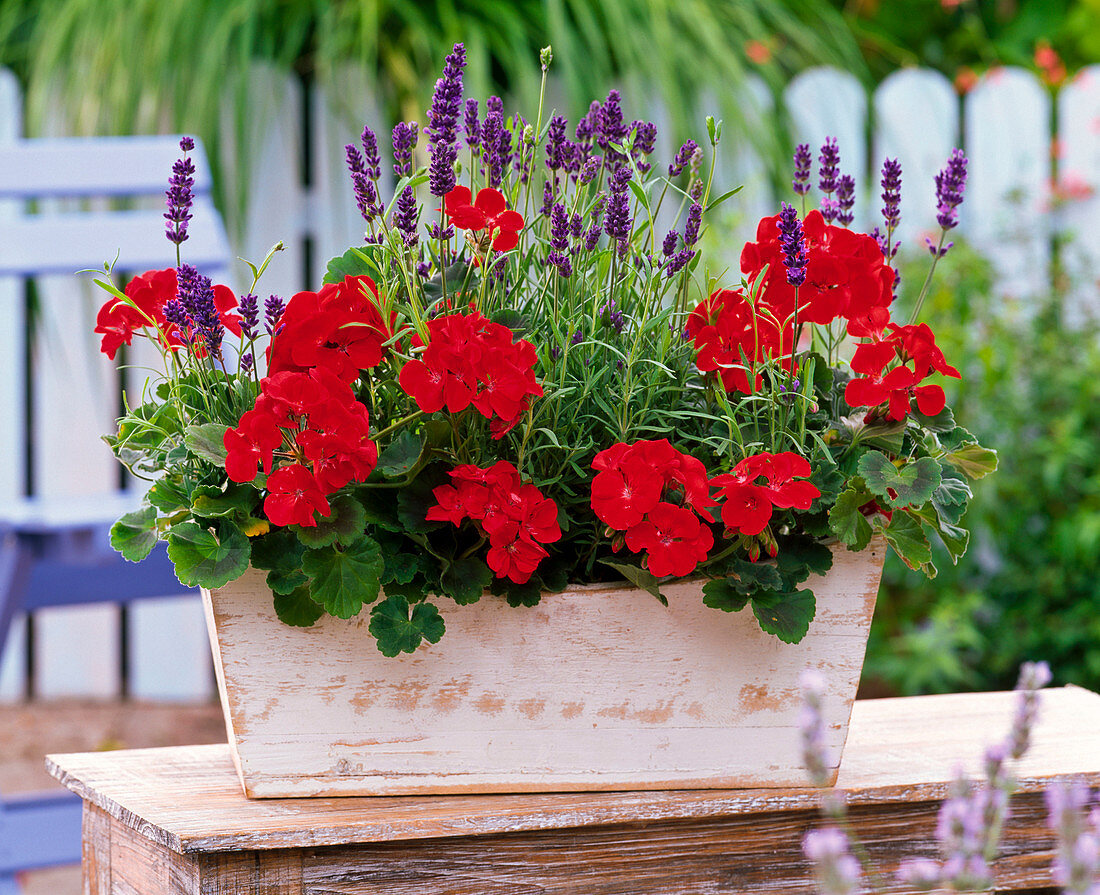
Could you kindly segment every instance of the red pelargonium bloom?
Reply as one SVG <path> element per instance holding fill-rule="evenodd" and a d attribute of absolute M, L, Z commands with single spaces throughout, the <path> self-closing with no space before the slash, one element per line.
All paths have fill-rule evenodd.
<path fill-rule="evenodd" d="M 845 389 L 845 400 L 852 407 L 874 407 L 888 403 L 887 418 L 896 421 L 904 419 L 911 411 L 912 401 L 916 402 L 918 410 L 926 416 L 934 416 L 943 410 L 947 398 L 940 386 L 919 384 L 935 371 L 959 379 L 959 371 L 947 363 L 942 351 L 937 347 L 931 329 L 925 324 L 903 326 L 888 324 L 889 334 L 872 335 L 875 341 L 860 343 L 851 362 L 851 369 L 862 376 L 850 380 Z M 887 365 L 896 359 L 900 365 L 885 373 Z"/>
<path fill-rule="evenodd" d="M 500 191 L 492 188 L 481 189 L 474 201 L 470 189 L 464 186 L 457 186 L 444 197 L 444 211 L 457 228 L 476 232 L 487 230 L 487 239 L 492 239 L 491 248 L 499 252 L 511 250 L 518 244 L 518 233 L 525 226 L 524 218 L 518 212 L 508 209 L 505 197 Z"/>
<path fill-rule="evenodd" d="M 827 224 L 819 211 L 813 210 L 807 215 L 803 226 L 808 260 L 806 281 L 798 288 L 799 318 L 802 322 L 826 324 L 840 316 L 848 319 L 864 317 L 873 307 L 887 307 L 892 302 L 895 273 L 886 263 L 881 249 L 874 238 L 845 228 Z M 746 244 L 741 255 L 741 268 L 749 282 L 754 282 L 766 267 L 759 298 L 773 308 L 780 321 L 786 321 L 795 311 L 795 287 L 787 282 L 776 216 L 763 218 L 758 224 L 757 241 Z"/>
<path fill-rule="evenodd" d="M 687 335 L 694 340 L 697 351 L 696 363 L 701 372 L 717 371 L 726 391 L 748 394 L 760 388 L 763 376 L 757 372 L 750 386 L 750 371 L 745 364 L 760 365 L 768 358 L 782 358 L 782 367 L 793 372 L 792 349 L 795 331 L 790 323 L 781 331 L 776 314 L 766 303 L 758 301 L 755 310 L 741 290 L 719 290 L 697 306 L 688 319 L 686 326 Z"/>
<path fill-rule="evenodd" d="M 269 473 L 275 453 L 285 440 L 287 448 L 280 454 L 309 469 L 314 485 L 324 494 L 330 494 L 352 481 L 365 482 L 377 464 L 377 445 L 370 439 L 368 409 L 356 399 L 350 387 L 327 369 L 315 368 L 306 372 L 285 371 L 263 379 L 254 408 L 243 415 L 238 426 L 227 430 L 223 440 L 228 453 L 225 462 L 227 473 L 233 481 L 254 481 L 259 463 Z"/>
<path fill-rule="evenodd" d="M 487 562 L 497 578 L 508 578 L 518 584 L 527 583 L 547 553 L 541 545 L 558 541 L 562 535 L 557 521 L 558 509 L 553 500 L 545 497 L 535 485 L 523 482 L 517 470 L 512 464 L 502 460 L 487 469 L 468 464 L 457 467 L 449 473 L 454 484 L 439 486 L 432 491 L 437 503 L 426 514 L 428 521 L 446 521 L 458 527 L 467 518 L 471 519 L 489 539 Z"/>
<path fill-rule="evenodd" d="M 282 315 L 279 327 L 268 348 L 269 374 L 323 367 L 345 382 L 352 383 L 363 369 L 370 369 L 381 362 L 385 353 L 384 343 L 392 337 L 397 315 L 391 311 L 388 321 L 384 320 L 376 286 L 369 276 L 348 276 L 341 283 L 325 285 L 319 292 L 300 292 L 292 297 Z"/>
<path fill-rule="evenodd" d="M 267 479 L 268 494 L 264 502 L 264 512 L 272 523 L 279 526 L 297 524 L 305 527 L 316 526 L 315 512 L 326 517 L 331 514 L 330 505 L 311 472 L 305 466 L 294 464 L 277 469 Z"/>
<path fill-rule="evenodd" d="M 628 548 L 633 552 L 647 551 L 646 561 L 649 572 L 657 577 L 672 576 L 682 577 L 694 571 L 700 561 L 705 560 L 714 543 L 713 532 L 690 509 L 660 501 L 646 516 L 644 520 L 630 527 L 626 532 L 625 538 Z"/>
<path fill-rule="evenodd" d="M 807 510 L 820 492 L 818 488 L 804 479 L 811 475 L 811 468 L 806 459 L 792 452 L 773 453 L 763 452 L 745 458 L 728 473 L 717 476 L 710 483 L 719 489 L 718 497 L 724 501 L 721 508 L 721 517 L 729 532 L 736 532 L 748 536 L 760 534 L 768 526 L 775 507 Z"/>
<path fill-rule="evenodd" d="M 530 397 L 544 394 L 533 373 L 538 354 L 533 345 L 525 340 L 513 341 L 512 330 L 488 320 L 476 312 L 441 316 L 428 321 L 429 341 L 421 355 L 406 363 L 399 374 L 400 385 L 416 402 L 421 411 L 429 413 L 445 409 L 451 413 L 458 413 L 472 405 L 484 416 L 492 421 L 490 431 L 493 438 L 500 438 L 518 423 L 527 409 Z M 418 335 L 412 341 L 414 349 L 424 344 Z"/>
<path fill-rule="evenodd" d="M 183 347 L 184 343 L 176 329 L 167 323 L 163 311 L 166 303 L 178 296 L 177 273 L 175 267 L 161 270 L 149 271 L 130 280 L 124 291 L 132 303 L 112 297 L 100 308 L 94 332 L 102 335 L 100 350 L 113 361 L 121 344 L 130 345 L 134 333 L 153 328 L 156 333 L 155 337 L 163 347 L 173 350 Z M 239 317 L 232 312 L 238 307 L 238 300 L 231 289 L 221 284 L 213 286 L 215 302 L 222 324 L 237 336 L 241 334 Z M 198 342 L 195 347 L 202 354 L 205 350 Z"/>

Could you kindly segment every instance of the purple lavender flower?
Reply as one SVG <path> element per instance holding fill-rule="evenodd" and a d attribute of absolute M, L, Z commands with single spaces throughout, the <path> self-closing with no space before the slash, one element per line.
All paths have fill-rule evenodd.
<path fill-rule="evenodd" d="M 499 141 L 499 155 L 502 172 L 507 169 L 513 160 L 512 143 L 512 132 L 503 125 L 503 115 L 502 118 L 502 126 Z"/>
<path fill-rule="evenodd" d="M 882 213 L 887 228 L 892 231 L 897 228 L 900 222 L 900 204 L 902 179 L 902 169 L 900 163 L 895 159 L 886 158 L 883 164 L 881 174 L 881 181 L 882 191 L 881 198 L 883 202 Z M 892 258 L 896 252 L 895 248 L 888 257 Z"/>
<path fill-rule="evenodd" d="M 620 256 L 625 255 L 625 243 L 629 238 L 632 227 L 629 210 L 629 201 L 627 193 L 627 185 L 633 175 L 628 167 L 620 167 L 615 173 L 611 180 L 605 225 L 605 230 L 610 239 L 619 241 L 618 250 Z"/>
<path fill-rule="evenodd" d="M 404 244 L 408 248 L 414 248 L 418 242 L 417 228 L 419 217 L 419 209 L 416 202 L 415 193 L 411 186 L 406 186 L 399 197 L 393 219 L 394 225 L 401 233 Z"/>
<path fill-rule="evenodd" d="M 550 235 L 550 247 L 562 252 L 568 248 L 568 243 L 569 222 L 568 213 L 564 205 L 557 202 L 552 209 Z"/>
<path fill-rule="evenodd" d="M 552 251 L 547 255 L 547 262 L 555 268 L 560 276 L 564 278 L 571 276 L 573 270 L 571 257 L 568 252 Z"/>
<path fill-rule="evenodd" d="M 426 262 L 423 261 L 418 263 L 416 270 L 419 277 L 424 280 L 430 279 L 431 266 Z"/>
<path fill-rule="evenodd" d="M 248 373 L 254 368 L 254 355 L 250 352 L 246 352 L 241 357 L 240 362 L 241 372 Z"/>
<path fill-rule="evenodd" d="M 560 358 L 563 352 L 561 347 L 556 345 L 552 345 L 549 350 L 549 355 L 551 360 L 555 361 Z"/>
<path fill-rule="evenodd" d="M 412 152 L 418 142 L 418 123 L 414 122 L 400 122 L 393 128 L 392 137 L 394 160 L 394 173 L 398 178 L 412 175 Z"/>
<path fill-rule="evenodd" d="M 1045 793 L 1048 810 L 1048 826 L 1055 832 L 1057 849 L 1052 869 L 1054 882 L 1063 887 L 1068 895 L 1097 895 L 1100 891 L 1100 827 L 1094 822 L 1090 825 L 1085 818 L 1092 796 L 1089 787 L 1080 781 L 1066 782 L 1057 780 Z"/>
<path fill-rule="evenodd" d="M 518 173 L 520 182 L 525 184 L 529 181 L 531 165 L 534 155 L 533 151 L 528 151 L 526 147 L 533 144 L 533 129 L 520 114 L 516 114 L 513 119 L 513 131 L 516 141 L 516 151 L 513 157 L 513 169 Z"/>
<path fill-rule="evenodd" d="M 1051 681 L 1051 670 L 1046 662 L 1029 662 L 1022 665 L 1016 689 L 1022 692 L 1008 742 L 1011 758 L 1018 759 L 1026 752 L 1030 744 L 1031 731 L 1037 720 L 1039 704 L 1039 695 L 1037 691 L 1046 686 Z"/>
<path fill-rule="evenodd" d="M 676 154 L 673 161 L 669 166 L 668 171 L 668 175 L 670 179 L 679 176 L 688 165 L 698 147 L 697 143 L 690 139 L 684 142 Z"/>
<path fill-rule="evenodd" d="M 360 150 L 353 144 L 350 143 L 345 145 L 345 152 L 346 164 L 350 174 L 360 173 L 361 174 L 366 174 L 366 163 Z"/>
<path fill-rule="evenodd" d="M 182 341 L 189 344 L 191 340 L 194 322 L 178 297 L 168 300 L 165 304 L 163 310 L 164 316 L 167 323 L 175 326 Z"/>
<path fill-rule="evenodd" d="M 253 294 L 246 294 L 240 298 L 238 309 L 243 337 L 250 340 L 256 338 L 259 319 L 258 297 Z"/>
<path fill-rule="evenodd" d="M 382 210 L 375 184 L 364 172 L 354 172 L 351 174 L 357 206 L 362 216 L 367 223 L 371 223 Z"/>
<path fill-rule="evenodd" d="M 607 203 L 607 195 L 601 191 L 594 202 L 590 213 L 591 222 L 584 238 L 584 246 L 587 251 L 591 251 L 595 249 L 603 233 L 603 227 L 601 221 L 602 216 Z"/>
<path fill-rule="evenodd" d="M 701 222 L 702 207 L 698 202 L 694 202 L 691 206 L 688 213 L 685 224 L 683 237 L 685 246 L 690 248 L 697 244 Z"/>
<path fill-rule="evenodd" d="M 578 212 L 574 212 L 571 217 L 570 222 L 570 234 L 575 239 L 580 239 L 584 231 L 583 216 Z"/>
<path fill-rule="evenodd" d="M 841 175 L 837 183 L 837 203 L 836 218 L 845 228 L 854 221 L 855 181 L 851 175 Z"/>
<path fill-rule="evenodd" d="M 581 143 L 590 145 L 600 132 L 601 112 L 601 104 L 597 101 L 591 101 L 588 113 L 579 120 L 575 129 L 574 138 Z"/>
<path fill-rule="evenodd" d="M 618 309 L 616 300 L 612 299 L 600 307 L 598 313 L 601 323 L 614 329 L 617 334 L 622 333 L 626 323 L 625 317 L 622 311 Z"/>
<path fill-rule="evenodd" d="M 662 252 L 665 257 L 671 257 L 675 252 L 677 248 L 679 239 L 679 234 L 677 230 L 671 229 L 663 240 L 662 248 Z"/>
<path fill-rule="evenodd" d="M 503 119 L 504 111 L 504 107 L 502 99 L 497 96 L 490 96 L 486 101 L 487 113 L 499 113 Z"/>
<path fill-rule="evenodd" d="M 482 147 L 483 169 L 487 175 L 489 187 L 498 187 L 502 179 L 504 166 L 501 154 L 501 138 L 504 131 L 503 117 L 499 111 L 488 112 L 483 124 L 481 133 Z"/>
<path fill-rule="evenodd" d="M 193 266 L 185 264 L 177 267 L 178 300 L 192 321 L 193 332 L 202 337 L 211 356 L 220 358 L 224 330 L 214 298 L 213 286 L 210 279 L 200 274 Z"/>
<path fill-rule="evenodd" d="M 796 287 L 805 282 L 808 261 L 805 250 L 803 227 L 794 207 L 784 201 L 778 223 L 780 245 L 783 251 L 788 283 Z"/>
<path fill-rule="evenodd" d="M 365 172 L 370 179 L 377 181 L 381 173 L 381 162 L 376 135 L 369 126 L 365 126 L 360 136 L 364 152 Z"/>
<path fill-rule="evenodd" d="M 819 787 L 828 786 L 831 782 L 830 764 L 825 745 L 825 728 L 822 712 L 823 697 L 826 689 L 825 678 L 816 670 L 807 667 L 801 674 L 799 680 L 803 703 L 800 715 L 803 763 L 808 771 L 812 784 Z"/>
<path fill-rule="evenodd" d="M 840 156 L 837 141 L 834 137 L 827 137 L 821 148 L 819 158 L 819 188 L 821 192 L 827 195 L 831 193 L 836 189 Z"/>
<path fill-rule="evenodd" d="M 651 165 L 646 159 L 654 150 L 657 133 L 657 128 L 655 123 L 636 120 L 630 125 L 635 135 L 632 155 L 640 173 L 645 174 L 650 170 Z"/>
<path fill-rule="evenodd" d="M 566 147 L 569 142 L 566 138 L 567 119 L 563 116 L 556 115 L 551 118 L 547 133 L 546 159 L 545 163 L 547 168 L 552 171 L 557 171 L 565 168 L 568 162 L 568 157 L 566 153 Z"/>
<path fill-rule="evenodd" d="M 584 340 L 583 333 L 579 327 L 573 334 L 570 340 L 570 344 L 574 346 L 581 344 Z"/>
<path fill-rule="evenodd" d="M 837 827 L 826 827 L 809 831 L 803 841 L 803 852 L 813 865 L 815 877 L 819 891 L 824 895 L 854 895 L 860 888 L 860 873 L 859 864 L 850 852 L 850 844 L 845 834 Z"/>
<path fill-rule="evenodd" d="M 621 96 L 618 90 L 611 89 L 600 109 L 599 120 L 599 132 L 597 138 L 597 143 L 602 149 L 607 150 L 610 142 L 621 143 L 629 132 L 629 128 L 624 124 L 621 106 Z"/>
<path fill-rule="evenodd" d="M 480 146 L 479 101 L 473 97 L 466 99 L 464 125 L 467 145 L 477 156 Z"/>
<path fill-rule="evenodd" d="M 270 295 L 265 302 L 265 327 L 266 331 L 269 336 L 275 333 L 280 321 L 285 307 L 285 303 L 283 299 L 276 295 Z"/>
<path fill-rule="evenodd" d="M 429 129 L 429 154 L 431 158 L 429 169 L 429 185 L 431 194 L 442 198 L 455 187 L 454 164 L 457 158 L 456 129 L 461 107 L 463 87 L 463 70 L 466 64 L 466 55 L 463 43 L 456 43 L 446 59 L 442 77 L 436 83 L 431 106 L 428 111 Z"/>
<path fill-rule="evenodd" d="M 549 180 L 544 183 L 543 200 L 540 210 L 542 217 L 549 217 L 551 213 L 554 203 L 554 198 L 555 192 L 552 184 Z"/>
<path fill-rule="evenodd" d="M 429 226 L 428 230 L 430 239 L 446 242 L 455 236 L 455 227 L 448 225 L 447 227 L 441 228 L 438 222 L 432 222 Z"/>
<path fill-rule="evenodd" d="M 599 172 L 602 162 L 600 158 L 594 156 L 586 159 L 580 172 L 579 181 L 582 184 L 589 184 L 595 180 Z"/>
<path fill-rule="evenodd" d="M 165 192 L 167 209 L 164 215 L 166 222 L 166 238 L 178 246 L 188 239 L 187 228 L 191 216 L 195 168 L 193 162 L 187 154 L 194 149 L 194 142 L 192 137 L 183 137 L 180 141 L 180 147 L 184 154 L 173 165 L 173 173 L 169 180 L 169 187 Z"/>
<path fill-rule="evenodd" d="M 692 261 L 696 254 L 696 250 L 685 247 L 675 254 L 671 258 L 667 263 L 666 273 L 669 278 L 678 273 Z"/>
<path fill-rule="evenodd" d="M 957 207 L 962 203 L 967 174 L 967 158 L 961 149 L 956 148 L 949 158 L 946 165 L 935 177 L 937 204 L 937 221 L 944 230 L 950 230 L 958 225 L 958 216 Z"/>
<path fill-rule="evenodd" d="M 792 183 L 793 191 L 799 195 L 806 195 L 810 190 L 810 182 L 812 163 L 812 156 L 809 144 L 797 144 L 794 155 L 794 175 Z"/>

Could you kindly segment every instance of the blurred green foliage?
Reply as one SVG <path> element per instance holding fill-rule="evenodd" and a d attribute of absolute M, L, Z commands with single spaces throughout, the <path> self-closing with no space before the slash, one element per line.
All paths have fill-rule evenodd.
<path fill-rule="evenodd" d="M 1011 304 L 998 293 L 989 264 L 959 240 L 941 267 L 921 318 L 932 325 L 946 357 L 962 371 L 962 382 L 945 382 L 957 420 L 1000 453 L 999 471 L 974 485 L 974 500 L 965 522 L 974 530 L 969 554 L 954 568 L 945 553 L 936 560 L 941 574 L 932 582 L 888 561 L 864 673 L 897 693 L 1011 688 L 1021 660 L 1048 660 L 1058 680 L 1100 689 L 1100 329 L 1095 320 L 1068 325 L 1063 311 L 1071 284 L 1063 274 L 1054 276 L 1059 287 L 1032 305 Z M 903 266 L 903 285 L 920 285 L 928 256 Z M 1088 287 L 1095 303 L 1096 282 Z"/>
<path fill-rule="evenodd" d="M 856 34 L 873 77 L 880 80 L 898 67 L 915 65 L 935 68 L 954 78 L 963 67 L 981 71 L 997 65 L 1036 67 L 1035 53 L 1044 41 L 1052 47 L 1070 71 L 1100 60 L 1100 0 L 831 0 Z"/>
<path fill-rule="evenodd" d="M 538 50 L 549 43 L 554 49 L 555 102 L 575 119 L 612 86 L 623 87 L 626 108 L 652 114 L 659 99 L 676 143 L 689 136 L 702 140 L 702 116 L 712 113 L 725 117 L 727 142 L 751 141 L 772 164 L 775 182 L 787 178 L 787 138 L 781 117 L 748 121 L 738 107 L 748 73 L 756 72 L 777 92 L 792 74 L 807 66 L 829 64 L 865 72 L 861 54 L 840 13 L 825 0 L 411 0 L 6 0 L 0 6 L 0 64 L 14 69 L 28 89 L 28 132 L 41 133 L 46 117 L 61 109 L 79 133 L 139 133 L 169 129 L 201 135 L 217 163 L 222 139 L 233 133 L 239 167 L 255 152 L 244 123 L 250 66 L 259 61 L 323 86 L 339 98 L 348 63 L 363 66 L 378 86 L 377 101 L 389 122 L 405 117 L 423 122 L 433 84 L 454 41 L 464 41 L 468 52 L 467 95 L 500 94 L 534 108 L 540 77 Z M 346 109 L 350 124 L 361 126 L 364 109 Z M 236 122 L 225 116 L 235 105 Z"/>

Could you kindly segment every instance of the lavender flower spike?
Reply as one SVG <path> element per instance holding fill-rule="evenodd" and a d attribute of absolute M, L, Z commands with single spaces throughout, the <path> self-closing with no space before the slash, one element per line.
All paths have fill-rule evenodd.
<path fill-rule="evenodd" d="M 259 320 L 258 296 L 251 294 L 246 294 L 240 298 L 238 309 L 242 332 L 245 338 L 251 340 L 255 338 Z"/>
<path fill-rule="evenodd" d="M 802 223 L 794 207 L 784 202 L 779 216 L 778 227 L 780 236 L 779 241 L 784 253 L 784 263 L 787 273 L 788 284 L 798 287 L 805 282 L 808 261 L 805 249 L 805 242 Z"/>
<path fill-rule="evenodd" d="M 365 164 L 364 171 L 371 180 L 377 181 L 381 173 L 381 161 L 375 133 L 368 126 L 364 126 L 361 136 L 361 142 L 363 147 Z"/>
<path fill-rule="evenodd" d="M 850 844 L 844 833 L 836 827 L 826 827 L 808 832 L 803 841 L 803 852 L 813 865 L 818 891 L 824 895 L 854 895 L 860 889 L 860 877 L 859 864 L 850 852 Z"/>
<path fill-rule="evenodd" d="M 886 158 L 882 166 L 881 179 L 882 192 L 881 197 L 883 202 L 882 215 L 888 229 L 892 230 L 897 228 L 900 222 L 900 205 L 902 178 L 902 169 L 900 163 L 895 159 Z M 893 257 L 893 253 L 889 257 Z"/>
<path fill-rule="evenodd" d="M 935 177 L 937 204 L 937 221 L 944 230 L 950 230 L 958 225 L 958 216 L 957 207 L 962 203 L 967 174 L 967 158 L 961 149 L 956 148 L 949 158 L 946 165 Z"/>
<path fill-rule="evenodd" d="M 186 135 L 180 141 L 180 147 L 184 155 L 173 164 L 173 173 L 169 181 L 169 187 L 165 194 L 167 207 L 164 217 L 166 221 L 166 237 L 178 246 L 188 239 L 187 228 L 191 215 L 195 169 L 194 164 L 187 154 L 194 149 L 194 139 Z"/>
<path fill-rule="evenodd" d="M 694 153 L 698 147 L 695 141 L 690 139 L 682 144 L 668 170 L 668 175 L 670 179 L 679 176 L 690 161 Z"/>
<path fill-rule="evenodd" d="M 836 189 L 840 158 L 837 140 L 832 137 L 827 137 L 821 148 L 819 158 L 819 188 L 821 192 L 827 195 L 831 193 Z"/>
<path fill-rule="evenodd" d="M 854 219 L 855 185 L 854 177 L 847 175 L 843 175 L 838 179 L 837 188 L 837 207 L 836 218 L 840 224 L 846 227 L 852 224 Z"/>
<path fill-rule="evenodd" d="M 475 155 L 479 153 L 480 143 L 479 101 L 472 97 L 467 99 L 465 107 L 464 122 L 467 147 L 472 150 Z"/>
<path fill-rule="evenodd" d="M 802 693 L 803 706 L 800 716 L 800 724 L 803 752 L 803 762 L 809 773 L 813 785 L 820 787 L 828 786 L 831 782 L 831 776 L 825 744 L 824 721 L 821 713 L 823 696 L 826 686 L 825 680 L 821 674 L 814 669 L 808 668 L 801 673 L 799 680 Z"/>
<path fill-rule="evenodd" d="M 412 175 L 412 152 L 417 143 L 418 135 L 418 126 L 416 122 L 399 122 L 392 130 L 392 139 L 394 163 L 393 167 L 394 173 L 398 178 Z"/>
<path fill-rule="evenodd" d="M 407 185 L 397 200 L 397 206 L 393 216 L 393 223 L 396 229 L 401 233 L 404 244 L 407 248 L 414 248 L 418 242 L 417 226 L 419 217 L 419 209 L 416 202 L 414 188 Z"/>
<path fill-rule="evenodd" d="M 1029 663 L 1022 664 L 1016 689 L 1021 693 L 1016 714 L 1008 740 L 1009 753 L 1013 759 L 1019 759 L 1028 750 L 1032 730 L 1037 720 L 1039 704 L 1038 690 L 1050 683 L 1051 675 L 1049 665 L 1045 662 Z"/>
<path fill-rule="evenodd" d="M 456 43 L 446 59 L 442 77 L 436 82 L 431 107 L 428 111 L 429 127 L 429 154 L 431 158 L 429 169 L 429 183 L 431 195 L 443 197 L 455 187 L 454 164 L 457 158 L 456 129 L 461 107 L 463 88 L 463 73 L 466 63 L 466 55 L 463 43 Z"/>
<path fill-rule="evenodd" d="M 793 191 L 799 195 L 806 195 L 810 190 L 810 182 L 812 163 L 812 156 L 809 144 L 802 143 L 796 146 L 794 157 L 795 169 L 792 184 Z"/>
<path fill-rule="evenodd" d="M 265 316 L 265 328 L 268 335 L 273 335 L 276 331 L 279 325 L 285 306 L 285 301 L 280 297 L 276 295 L 270 295 L 264 304 Z"/>
<path fill-rule="evenodd" d="M 211 356 L 220 358 L 224 328 L 215 302 L 213 286 L 210 279 L 200 274 L 193 266 L 185 264 L 177 268 L 178 300 L 193 323 L 193 330 L 204 339 L 207 349 Z"/>
<path fill-rule="evenodd" d="M 1057 781 L 1045 792 L 1048 811 L 1048 825 L 1056 834 L 1057 850 L 1052 869 L 1054 881 L 1070 895 L 1097 895 L 1100 891 L 1100 826 L 1086 824 L 1086 813 L 1091 797 L 1089 787 L 1079 781 L 1068 783 Z"/>

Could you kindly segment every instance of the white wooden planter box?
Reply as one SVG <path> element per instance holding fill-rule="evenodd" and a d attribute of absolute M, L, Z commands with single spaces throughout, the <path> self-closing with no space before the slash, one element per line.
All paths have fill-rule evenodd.
<path fill-rule="evenodd" d="M 684 582 L 666 587 L 667 609 L 646 592 L 615 585 L 582 586 L 545 597 L 536 608 L 513 608 L 491 595 L 468 607 L 441 603 L 447 631 L 440 642 L 394 658 L 382 657 L 367 630 L 368 613 L 347 621 L 325 616 L 312 628 L 285 627 L 275 616 L 263 573 L 256 571 L 203 596 L 232 752 L 247 796 L 268 797 L 804 786 L 808 781 L 801 762 L 799 673 L 808 666 L 818 669 L 831 685 L 825 704 L 829 751 L 839 761 L 860 674 L 886 547 L 877 539 L 861 554 L 835 547 L 833 570 L 809 583 L 817 596 L 817 615 L 802 643 L 790 646 L 760 631 L 750 609 L 729 614 L 703 606 L 700 582 Z"/>

